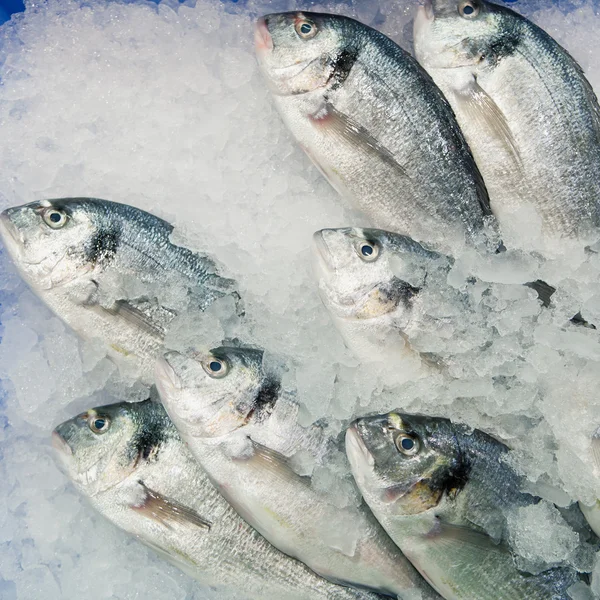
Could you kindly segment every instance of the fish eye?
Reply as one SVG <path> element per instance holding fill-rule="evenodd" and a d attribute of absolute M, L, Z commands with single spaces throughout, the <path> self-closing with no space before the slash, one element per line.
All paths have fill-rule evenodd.
<path fill-rule="evenodd" d="M 88 424 L 91 431 L 97 434 L 103 434 L 107 432 L 110 427 L 111 421 L 107 416 L 91 415 L 88 420 Z"/>
<path fill-rule="evenodd" d="M 66 212 L 53 208 L 48 208 L 42 213 L 42 217 L 45 223 L 50 227 L 54 229 L 58 229 L 63 227 L 66 223 L 68 218 Z"/>
<path fill-rule="evenodd" d="M 480 11 L 478 4 L 472 0 L 467 0 L 460 3 L 459 6 L 459 13 L 463 18 L 471 19 L 477 17 Z"/>
<path fill-rule="evenodd" d="M 378 257 L 379 253 L 379 249 L 378 244 L 366 241 L 362 241 L 357 244 L 357 251 L 360 258 L 367 262 L 371 262 L 375 261 Z"/>
<path fill-rule="evenodd" d="M 313 38 L 317 34 L 318 30 L 316 24 L 310 21 L 304 19 L 298 21 L 295 26 L 296 33 L 303 39 L 307 40 Z"/>
<path fill-rule="evenodd" d="M 395 444 L 398 450 L 403 454 L 410 456 L 416 455 L 420 449 L 420 443 L 417 437 L 405 433 L 401 433 L 396 436 L 395 440 Z"/>
<path fill-rule="evenodd" d="M 208 375 L 213 378 L 221 378 L 226 376 L 229 370 L 228 363 L 224 360 L 217 358 L 213 357 L 209 357 L 206 361 L 202 363 L 203 368 Z"/>

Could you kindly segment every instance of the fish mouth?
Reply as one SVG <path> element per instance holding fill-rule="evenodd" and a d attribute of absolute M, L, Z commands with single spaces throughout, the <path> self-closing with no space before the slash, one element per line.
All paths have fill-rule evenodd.
<path fill-rule="evenodd" d="M 0 237 L 9 253 L 13 256 L 19 256 L 19 250 L 23 245 L 24 242 L 22 234 L 12 221 L 9 214 L 10 208 L 0 213 Z"/>
<path fill-rule="evenodd" d="M 162 400 L 164 396 L 170 389 L 182 389 L 181 380 L 176 373 L 172 365 L 169 361 L 169 358 L 173 358 L 180 355 L 178 352 L 174 351 L 167 352 L 156 360 L 154 371 L 155 377 L 155 382 Z"/>
<path fill-rule="evenodd" d="M 269 31 L 266 17 L 260 17 L 255 24 L 255 32 L 254 36 L 255 44 L 255 49 L 258 55 L 263 54 L 273 51 L 273 42 L 272 37 Z"/>
<path fill-rule="evenodd" d="M 54 448 L 61 457 L 69 457 L 73 455 L 73 450 L 67 442 L 58 431 L 56 428 L 52 433 L 51 440 L 52 447 Z"/>
<path fill-rule="evenodd" d="M 334 230 L 325 229 L 315 232 L 313 235 L 313 246 L 315 255 L 324 268 L 328 271 L 335 271 L 335 267 L 332 254 L 325 239 L 326 234 Z"/>
<path fill-rule="evenodd" d="M 431 26 L 435 19 L 435 15 L 433 7 L 432 0 L 425 0 L 425 2 L 418 7 L 417 13 L 414 19 L 413 29 L 415 41 L 417 40 L 425 35 L 428 28 Z"/>
<path fill-rule="evenodd" d="M 345 439 L 346 452 L 351 463 L 356 470 L 363 470 L 365 466 L 372 468 L 375 464 L 374 457 L 368 449 L 364 441 L 360 432 L 360 426 L 359 422 L 355 422 L 347 428 Z"/>

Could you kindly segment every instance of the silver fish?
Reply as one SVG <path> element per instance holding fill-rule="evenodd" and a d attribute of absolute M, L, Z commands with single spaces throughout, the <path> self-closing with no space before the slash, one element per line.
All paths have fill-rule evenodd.
<path fill-rule="evenodd" d="M 362 362 L 389 365 L 399 376 L 416 377 L 428 371 L 428 362 L 411 343 L 415 334 L 425 329 L 424 321 L 427 310 L 427 295 L 424 286 L 448 287 L 445 282 L 451 262 L 450 258 L 428 250 L 407 236 L 375 229 L 356 228 L 322 229 L 314 234 L 313 241 L 314 270 L 317 278 L 321 298 L 346 344 Z M 440 295 L 439 290 L 434 301 L 439 305 Z"/>
<path fill-rule="evenodd" d="M 259 20 L 256 29 L 256 49 L 260 65 L 282 118 L 301 146 L 338 192 L 350 200 L 369 217 L 376 226 L 406 234 L 416 239 L 444 244 L 463 243 L 465 235 L 471 238 L 482 229 L 490 209 L 485 185 L 449 105 L 431 79 L 410 55 L 384 35 L 352 19 L 343 16 L 302 12 L 267 15 Z"/>
<path fill-rule="evenodd" d="M 157 363 L 156 382 L 163 403 L 188 446 L 219 490 L 245 521 L 283 552 L 303 562 L 320 575 L 334 582 L 355 586 L 405 599 L 437 597 L 395 546 L 365 507 L 337 506 L 328 492 L 322 492 L 311 485 L 311 478 L 297 474 L 289 459 L 298 451 L 309 452 L 317 461 L 325 455 L 329 442 L 321 427 L 303 428 L 297 423 L 298 406 L 280 386 L 278 379 L 263 366 L 263 351 L 246 348 L 222 348 L 192 358 L 170 351 Z"/>
<path fill-rule="evenodd" d="M 135 536 L 166 559 L 203 584 L 241 592 L 247 598 L 256 600 L 271 599 L 306 600 L 316 598 L 324 600 L 375 600 L 377 595 L 334 585 L 317 576 L 304 565 L 278 551 L 240 518 L 215 489 L 187 449 L 161 405 L 150 400 L 138 403 L 121 403 L 95 408 L 58 426 L 53 433 L 53 441 L 60 463 L 76 487 L 103 516 L 125 531 Z"/>
<path fill-rule="evenodd" d="M 491 208 L 503 228 L 503 235 L 526 221 L 528 229 L 527 239 L 536 235 L 535 218 L 540 224 L 541 239 L 583 235 L 600 224 L 600 108 L 593 90 L 576 61 L 542 29 L 510 9 L 482 0 L 427 0 L 419 9 L 415 24 L 415 55 L 449 100 L 484 178 L 490 194 Z"/>
<path fill-rule="evenodd" d="M 170 237 L 173 227 L 162 219 L 132 206 L 91 198 L 66 198 L 36 202 L 5 210 L 0 216 L 0 236 L 21 275 L 36 294 L 77 333 L 85 339 L 98 338 L 103 341 L 110 357 L 123 367 L 150 383 L 154 362 L 170 324 L 177 315 L 189 310 L 204 310 L 217 299 L 230 294 L 237 303 L 239 299 L 233 280 L 222 277 L 213 259 L 172 243 Z"/>
<path fill-rule="evenodd" d="M 562 566 L 545 570 L 535 575 L 518 571 L 506 539 L 505 511 L 510 508 L 535 504 L 540 500 L 521 491 L 521 479 L 506 461 L 507 447 L 479 430 L 473 431 L 444 419 L 390 413 L 382 416 L 360 419 L 349 428 L 346 435 L 346 449 L 356 481 L 365 499 L 382 525 L 419 571 L 446 600 L 497 600 L 501 598 L 517 600 L 568 600 L 568 588 L 580 580 L 574 569 Z"/>

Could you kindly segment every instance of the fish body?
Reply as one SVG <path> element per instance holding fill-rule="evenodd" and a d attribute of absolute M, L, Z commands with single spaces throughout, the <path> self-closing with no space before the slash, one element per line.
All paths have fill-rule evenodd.
<path fill-rule="evenodd" d="M 382 416 L 360 419 L 347 430 L 346 448 L 354 476 L 365 499 L 379 521 L 405 554 L 439 593 L 448 600 L 569 599 L 568 589 L 579 580 L 577 572 L 567 567 L 551 568 L 534 575 L 518 570 L 507 541 L 506 510 L 536 504 L 539 499 L 522 492 L 520 477 L 506 461 L 508 449 L 500 442 L 478 430 L 473 431 L 444 419 L 390 413 Z"/>
<path fill-rule="evenodd" d="M 120 366 L 150 382 L 154 362 L 170 324 L 177 315 L 192 310 L 204 310 L 219 298 L 230 295 L 239 300 L 234 281 L 221 276 L 217 266 L 212 259 L 170 242 L 173 226 L 158 217 L 129 205 L 91 198 L 66 198 L 36 202 L 5 210 L 0 217 L 0 234 L 6 247 L 21 275 L 38 296 L 83 339 L 100 338 L 110 357 Z"/>
<path fill-rule="evenodd" d="M 376 600 L 376 595 L 335 585 L 317 576 L 304 565 L 278 551 L 239 517 L 216 490 L 190 453 L 161 405 L 150 400 L 139 403 L 122 403 L 96 408 L 58 426 L 53 435 L 53 444 L 64 469 L 77 488 L 103 516 L 150 547 L 162 556 L 205 585 L 239 591 L 246 598 L 257 600 L 270 599 L 308 600 L 314 598 L 325 600 Z"/>
<path fill-rule="evenodd" d="M 293 12 L 269 15 L 259 20 L 256 31 L 256 45 L 260 66 L 272 93 L 274 102 L 289 130 L 335 189 L 368 216 L 376 226 L 406 234 L 416 239 L 446 245 L 472 239 L 481 230 L 490 211 L 485 185 L 448 103 L 431 79 L 410 55 L 384 35 L 352 19 L 337 15 Z"/>
<path fill-rule="evenodd" d="M 437 598 L 385 533 L 365 506 L 336 506 L 331 491 L 316 490 L 309 477 L 298 475 L 289 459 L 300 450 L 309 452 L 316 461 L 325 454 L 329 442 L 320 427 L 304 428 L 297 424 L 298 407 L 281 391 L 278 381 L 262 367 L 262 351 L 245 348 L 217 348 L 207 356 L 190 358 L 170 351 L 157 363 L 156 382 L 163 403 L 188 446 L 221 493 L 243 518 L 281 551 L 303 562 L 318 574 L 332 581 L 402 598 Z"/>
<path fill-rule="evenodd" d="M 419 10 L 415 23 L 415 54 L 450 102 L 483 176 L 490 195 L 491 207 L 501 226 L 505 242 L 528 246 L 537 237 L 539 247 L 549 249 L 552 240 L 584 236 L 598 227 L 600 220 L 600 110 L 595 94 L 577 62 L 560 45 L 538 26 L 508 8 L 481 0 L 428 0 Z"/>

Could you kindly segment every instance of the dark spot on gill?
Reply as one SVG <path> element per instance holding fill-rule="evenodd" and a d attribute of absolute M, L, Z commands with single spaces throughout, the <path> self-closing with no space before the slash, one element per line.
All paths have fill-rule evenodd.
<path fill-rule="evenodd" d="M 117 251 L 120 241 L 120 230 L 113 226 L 100 229 L 94 234 L 85 248 L 87 260 L 95 264 L 99 262 L 108 262 L 113 258 Z"/>
<path fill-rule="evenodd" d="M 398 278 L 394 277 L 388 284 L 380 289 L 383 299 L 387 301 L 392 302 L 397 306 L 401 301 L 407 308 L 411 303 L 413 298 L 420 292 L 420 288 L 411 285 L 405 281 Z"/>
<path fill-rule="evenodd" d="M 267 378 L 259 390 L 256 397 L 254 405 L 248 416 L 248 421 L 252 418 L 256 418 L 260 420 L 271 414 L 278 399 L 281 386 L 279 380 L 272 378 Z"/>
<path fill-rule="evenodd" d="M 165 432 L 163 422 L 151 420 L 150 422 L 145 423 L 143 427 L 138 430 L 132 439 L 130 448 L 131 460 L 135 460 L 136 465 L 142 460 L 148 460 L 151 456 L 156 457 L 161 445 L 165 439 Z"/>
<path fill-rule="evenodd" d="M 434 473 L 429 482 L 429 487 L 434 491 L 439 491 L 452 498 L 455 498 L 468 482 L 471 471 L 471 462 L 458 445 L 458 452 L 456 457 L 448 468 L 439 470 Z"/>
<path fill-rule="evenodd" d="M 349 75 L 358 57 L 358 49 L 354 48 L 345 48 L 332 59 L 332 72 L 328 82 L 332 84 L 330 90 L 336 90 L 342 85 Z"/>

